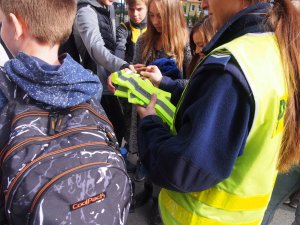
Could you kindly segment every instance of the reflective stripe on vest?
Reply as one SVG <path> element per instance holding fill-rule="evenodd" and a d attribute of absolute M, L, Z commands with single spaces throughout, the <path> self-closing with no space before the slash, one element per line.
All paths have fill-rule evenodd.
<path fill-rule="evenodd" d="M 175 111 L 175 107 L 170 101 L 171 94 L 154 87 L 150 81 L 146 79 L 145 80 L 140 77 L 140 75 L 131 73 L 127 73 L 123 70 L 121 70 L 112 74 L 112 82 L 118 85 L 117 89 L 114 94 L 119 97 L 128 98 L 129 103 L 136 104 L 145 106 L 150 103 L 151 95 L 155 93 L 157 94 L 157 101 L 155 105 L 155 109 L 159 117 L 166 123 L 171 126 L 173 119 Z"/>
<path fill-rule="evenodd" d="M 243 154 L 237 158 L 233 170 L 228 178 L 209 189 L 201 192 L 185 193 L 176 192 L 163 189 L 160 194 L 159 201 L 162 218 L 166 225 L 172 224 L 223 225 L 256 225 L 260 224 L 272 192 L 277 173 L 276 167 L 280 146 L 282 140 L 283 120 L 285 112 L 287 97 L 286 82 L 277 41 L 276 37 L 271 33 L 258 34 L 248 34 L 238 38 L 212 51 L 211 55 L 218 53 L 229 54 L 233 55 L 244 73 L 252 92 L 255 103 L 255 113 L 252 126 L 247 139 Z M 184 100 L 185 96 L 182 96 L 179 107 Z"/>

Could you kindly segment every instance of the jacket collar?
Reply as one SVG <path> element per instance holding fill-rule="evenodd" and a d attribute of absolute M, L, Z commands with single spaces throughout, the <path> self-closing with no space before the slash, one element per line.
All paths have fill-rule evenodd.
<path fill-rule="evenodd" d="M 130 24 L 135 28 L 144 29 L 147 25 L 147 18 L 146 16 L 142 22 L 138 24 L 134 22 L 130 19 Z"/>

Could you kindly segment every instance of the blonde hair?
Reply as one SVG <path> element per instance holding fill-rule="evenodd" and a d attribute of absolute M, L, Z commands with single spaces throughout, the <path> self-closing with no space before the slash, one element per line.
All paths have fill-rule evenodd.
<path fill-rule="evenodd" d="M 59 43 L 60 44 L 66 40 L 69 36 L 72 30 L 72 27 L 76 12 L 76 0 L 0 0 L 0 8 L 6 17 L 9 19 L 9 14 L 12 13 L 23 20 L 28 29 L 32 36 L 42 43 L 48 43 L 52 45 Z"/>
<path fill-rule="evenodd" d="M 291 2 L 291 0 L 274 0 L 272 4 L 273 4 L 268 14 L 268 23 L 271 24 L 274 29 L 280 48 L 281 55 L 286 77 L 288 89 L 288 96 L 287 109 L 285 117 L 285 126 L 282 144 L 279 156 L 278 168 L 280 172 L 287 172 L 292 166 L 300 163 L 300 88 L 300 17 L 299 13 L 295 7 Z M 248 0 L 251 4 L 259 2 L 266 2 L 266 0 Z"/>
<path fill-rule="evenodd" d="M 182 70 L 183 66 L 184 56 L 184 50 L 187 44 L 188 40 L 188 35 L 187 28 L 182 6 L 178 0 L 149 0 L 148 5 L 149 10 L 151 3 L 156 4 L 160 14 L 162 23 L 162 32 L 158 33 L 151 22 L 149 14 L 148 15 L 147 31 L 144 33 L 143 37 L 144 49 L 142 53 L 142 60 L 145 61 L 150 52 L 153 51 L 155 42 L 159 39 L 160 35 L 162 36 L 162 45 L 165 52 L 171 56 L 175 57 L 178 68 Z M 155 58 L 150 58 L 151 61 L 155 60 Z"/>
<path fill-rule="evenodd" d="M 294 165 L 299 164 L 300 160 L 300 147 L 299 143 L 300 139 L 300 79 L 300 37 L 300 17 L 299 13 L 290 0 L 275 0 L 274 3 L 273 9 L 270 13 L 270 18 L 269 20 L 275 29 L 275 33 L 279 43 L 282 59 L 284 63 L 284 68 L 287 79 L 288 89 L 288 96 L 287 112 L 285 116 L 285 131 L 280 154 L 278 167 L 280 171 L 286 172 Z"/>

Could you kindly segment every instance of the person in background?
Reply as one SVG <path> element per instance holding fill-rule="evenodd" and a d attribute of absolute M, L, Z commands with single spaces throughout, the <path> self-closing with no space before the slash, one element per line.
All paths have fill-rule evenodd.
<path fill-rule="evenodd" d="M 83 61 L 82 64 L 87 65 L 86 68 L 90 69 L 98 75 L 103 86 L 103 91 L 101 100 L 101 104 L 103 107 L 114 127 L 119 144 L 120 145 L 125 132 L 124 117 L 119 99 L 111 94 L 107 87 L 107 78 L 110 73 L 129 67 L 128 63 L 114 55 L 116 46 L 115 17 L 115 13 L 113 5 L 114 0 L 78 0 L 77 4 L 78 8 L 73 27 L 73 33 L 76 45 Z M 94 68 L 95 63 L 97 68 Z"/>
<path fill-rule="evenodd" d="M 199 21 L 195 23 L 190 32 L 190 42 L 189 40 L 192 57 L 191 61 L 188 68 L 188 76 L 190 76 L 198 63 L 202 60 L 205 56 L 202 52 L 203 47 L 207 45 L 213 36 L 214 34 L 213 28 L 208 17 L 204 17 Z"/>
<path fill-rule="evenodd" d="M 148 0 L 125 0 L 128 8 L 128 15 L 130 19 L 128 22 L 124 23 L 123 22 L 117 27 L 116 36 L 116 46 L 115 55 L 129 63 L 132 63 L 135 50 L 135 46 L 138 39 L 147 29 L 147 17 L 146 19 L 147 12 L 147 8 Z"/>
<path fill-rule="evenodd" d="M 225 1 L 215 0 L 204 0 L 202 6 L 208 10 L 213 27 L 217 32 L 202 52 L 207 56 L 195 69 L 186 87 L 180 86 L 176 80 L 167 84 L 157 79 L 154 83 L 159 87 L 172 93 L 172 100 L 180 98 L 179 102 L 173 102 L 177 107 L 173 124 L 170 130 L 155 113 L 156 95 L 152 96 L 150 104 L 146 107 L 139 106 L 137 110 L 141 119 L 138 130 L 139 156 L 153 182 L 163 188 L 159 196 L 159 208 L 164 224 L 246 224 L 259 225 L 262 220 L 273 190 L 274 181 L 278 172 L 288 171 L 293 165 L 299 164 L 300 156 L 299 136 L 300 132 L 300 75 L 300 39 L 299 35 L 300 25 L 299 14 L 290 0 L 275 0 L 269 3 L 265 0 L 229 0 Z M 161 77 L 159 70 L 154 66 L 146 68 L 147 76 Z M 173 98 L 173 94 L 181 97 Z"/>
<path fill-rule="evenodd" d="M 146 16 L 147 14 L 147 10 L 148 0 L 125 0 L 128 8 L 128 15 L 130 19 L 128 22 L 124 23 L 122 22 L 117 28 L 116 35 L 117 37 L 116 42 L 116 46 L 115 55 L 129 63 L 132 63 L 135 50 L 136 43 L 139 37 L 146 31 L 147 27 L 147 20 Z M 131 130 L 131 121 L 132 105 L 128 103 L 128 101 L 124 99 L 120 99 L 124 114 L 125 125 L 126 131 L 124 137 L 126 143 L 126 147 L 130 153 L 137 153 L 132 151 L 129 147 L 129 142 Z M 128 160 L 127 163 L 127 172 L 135 172 L 136 166 Z"/>
<path fill-rule="evenodd" d="M 146 64 L 148 65 L 158 59 L 165 59 L 175 61 L 175 66 L 181 71 L 181 78 L 186 77 L 188 67 L 191 57 L 190 49 L 188 43 L 188 32 L 182 6 L 180 1 L 168 0 L 148 0 L 147 30 L 138 40 L 136 44 L 136 50 L 134 56 L 133 62 L 135 69 L 139 72 L 143 70 Z M 144 186 L 144 191 L 136 196 L 136 205 L 141 205 L 147 201 L 152 196 L 153 186 L 150 180 L 146 179 Z M 150 219 L 150 224 L 156 224 L 160 222 L 160 220 L 158 212 L 156 188 L 154 188 L 153 198 L 153 202 Z M 129 147 L 132 151 L 137 151 L 137 139 L 136 128 L 131 130 L 131 137 Z M 137 181 L 143 181 L 146 175 L 141 164 L 138 162 L 138 166 L 134 178 Z M 137 119 L 135 107 L 133 109 L 131 127 L 137 127 Z"/>
<path fill-rule="evenodd" d="M 133 62 L 137 71 L 143 70 L 144 66 L 147 65 L 157 59 L 162 58 L 174 59 L 178 68 L 182 71 L 184 78 L 186 75 L 187 67 L 191 59 L 190 50 L 188 43 L 188 33 L 182 7 L 179 1 L 165 0 L 149 0 L 148 5 L 147 31 L 137 41 Z"/>

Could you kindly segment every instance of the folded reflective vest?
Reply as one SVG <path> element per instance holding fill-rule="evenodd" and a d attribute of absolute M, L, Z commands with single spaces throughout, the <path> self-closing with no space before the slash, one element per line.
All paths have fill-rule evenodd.
<path fill-rule="evenodd" d="M 172 125 L 174 115 L 176 108 L 170 101 L 171 93 L 162 90 L 153 86 L 153 85 L 150 81 L 146 79 L 142 79 L 140 75 L 132 73 L 125 72 L 125 70 L 121 70 L 116 72 L 112 74 L 112 82 L 118 86 L 114 94 L 119 97 L 127 98 L 129 103 L 141 105 L 146 106 L 150 103 L 151 95 L 155 93 L 157 96 L 157 101 L 155 105 L 155 109 L 158 116 L 166 123 L 171 127 Z"/>

